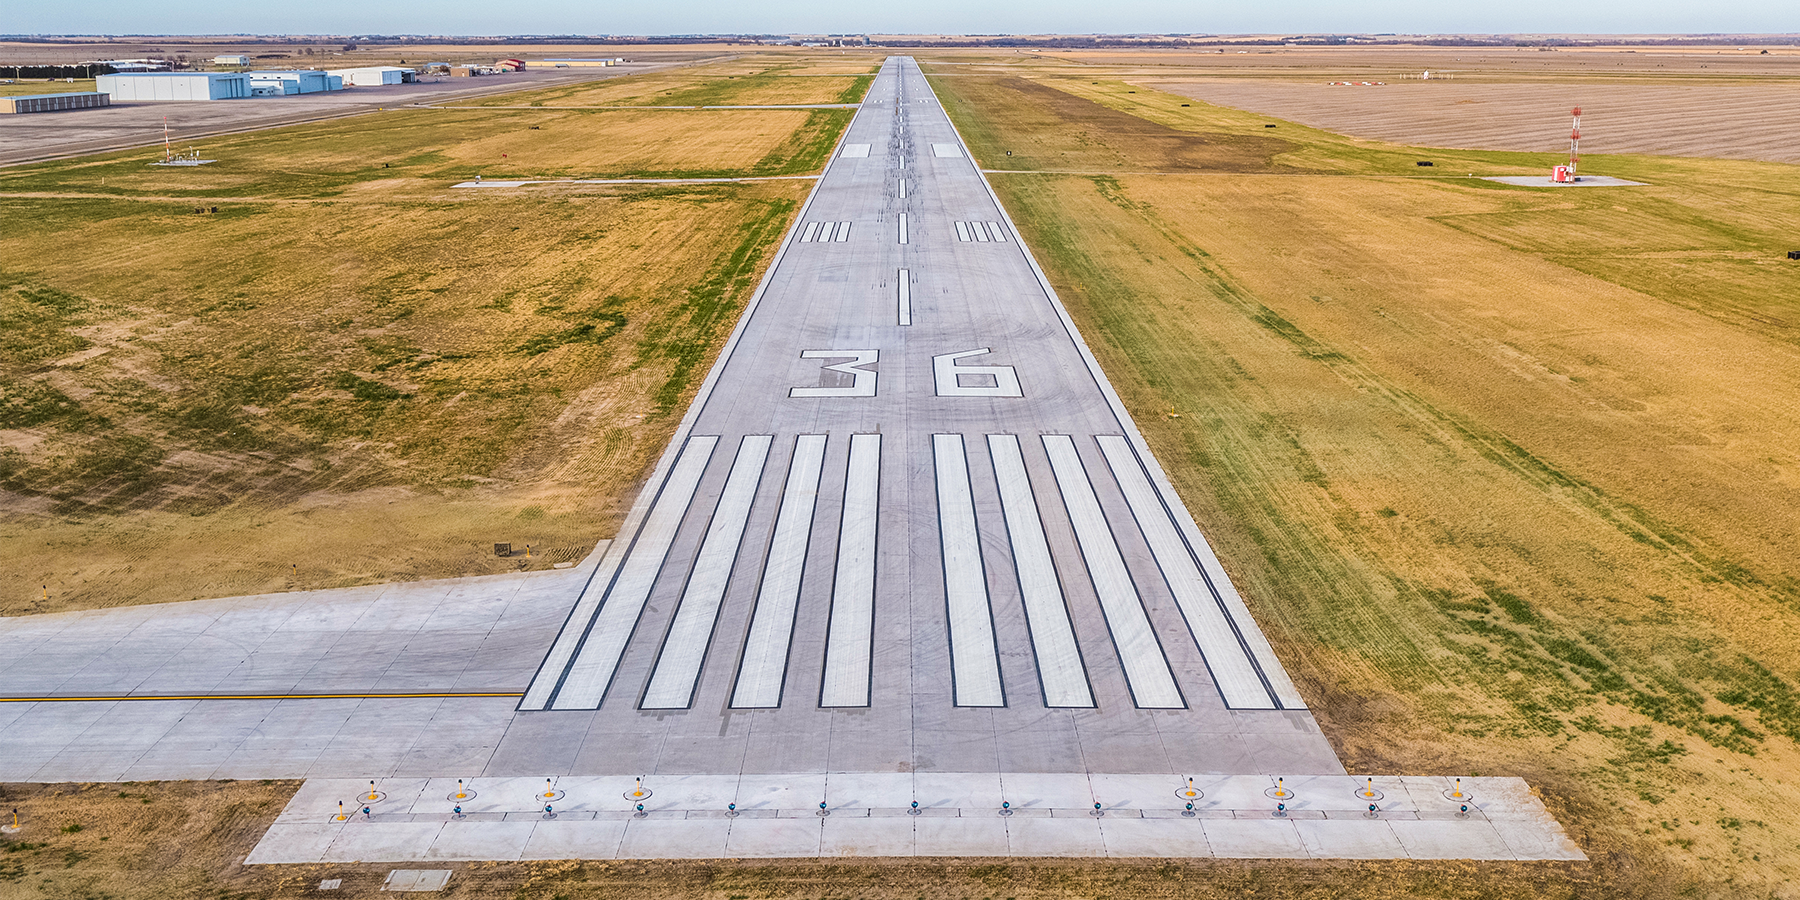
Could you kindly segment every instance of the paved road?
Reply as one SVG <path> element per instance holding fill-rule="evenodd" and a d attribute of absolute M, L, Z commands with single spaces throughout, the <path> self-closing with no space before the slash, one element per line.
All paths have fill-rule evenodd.
<path fill-rule="evenodd" d="M 325 777 L 892 773 L 1342 774 L 1342 767 L 1012 229 L 913 62 L 894 58 L 883 69 L 734 338 L 611 549 L 569 570 L 0 620 L 0 693 L 31 702 L 0 702 L 0 780 Z"/>

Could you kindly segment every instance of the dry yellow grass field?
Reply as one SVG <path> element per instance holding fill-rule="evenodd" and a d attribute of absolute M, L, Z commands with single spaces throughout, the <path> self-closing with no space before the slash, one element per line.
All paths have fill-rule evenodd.
<path fill-rule="evenodd" d="M 493 542 L 532 545 L 534 567 L 575 560 L 614 529 L 623 504 L 663 445 L 810 185 L 806 180 L 729 185 L 557 187 L 510 192 L 451 188 L 472 174 L 550 176 L 797 174 L 818 170 L 848 115 L 847 111 L 547 111 L 419 109 L 207 141 L 210 167 L 153 169 L 141 151 L 0 171 L 0 513 L 0 615 L 500 571 L 526 563 L 493 555 Z"/>
<path fill-rule="evenodd" d="M 1793 275 L 1779 251 L 1797 224 L 1790 167 L 1758 163 L 1601 156 L 1592 163 L 1654 186 L 1570 194 L 1414 175 L 1412 161 L 1428 157 L 1492 173 L 1548 163 L 1528 154 L 1430 151 L 1366 142 L 1195 102 L 1122 81 L 1049 70 L 939 79 L 934 83 L 983 164 L 1015 171 L 990 177 L 1277 647 L 1351 771 L 1518 774 L 1534 782 L 1593 859 L 1591 896 L 1795 896 L 1800 829 L 1785 812 L 1800 801 L 1800 587 L 1791 550 L 1800 536 L 1800 351 L 1787 324 L 1800 315 L 1800 294 L 1756 292 Z M 1536 896 L 1541 888 L 1495 881 L 1470 896 Z"/>
<path fill-rule="evenodd" d="M 822 66 L 805 59 L 768 59 L 754 56 L 709 64 L 698 69 L 649 74 L 633 78 L 593 82 L 489 98 L 470 104 L 483 106 L 524 105 L 539 107 L 683 106 L 857 103 L 872 77 L 875 65 L 847 65 L 842 61 L 826 60 Z M 703 73 L 708 80 L 696 83 L 695 74 Z"/>

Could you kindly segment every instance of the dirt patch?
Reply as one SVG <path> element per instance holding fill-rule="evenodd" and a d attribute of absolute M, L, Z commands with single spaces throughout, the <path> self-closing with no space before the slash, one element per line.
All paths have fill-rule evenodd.
<path fill-rule="evenodd" d="M 942 94 L 946 103 L 983 110 L 980 117 L 958 116 L 959 126 L 978 119 L 984 123 L 964 132 L 978 158 L 992 168 L 1030 170 L 1089 170 L 1230 172 L 1261 172 L 1275 169 L 1275 156 L 1293 149 L 1289 142 L 1276 138 L 1234 134 L 1185 131 L 1114 109 L 1031 79 L 1001 76 L 958 79 Z"/>

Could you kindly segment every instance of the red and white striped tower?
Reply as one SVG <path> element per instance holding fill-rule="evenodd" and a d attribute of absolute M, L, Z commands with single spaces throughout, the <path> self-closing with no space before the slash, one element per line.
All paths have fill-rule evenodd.
<path fill-rule="evenodd" d="M 1577 107 L 1572 110 L 1573 120 L 1571 136 L 1570 155 L 1568 166 L 1568 173 L 1571 180 L 1576 178 L 1579 152 L 1581 109 Z"/>

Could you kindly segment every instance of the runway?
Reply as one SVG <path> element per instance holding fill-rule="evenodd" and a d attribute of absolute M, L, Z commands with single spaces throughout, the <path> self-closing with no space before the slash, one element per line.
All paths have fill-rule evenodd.
<path fill-rule="evenodd" d="M 731 737 L 761 729 L 820 770 L 1084 771 L 1095 752 L 1137 771 L 1341 772 L 1290 680 L 1021 241 L 914 62 L 899 57 L 885 64 L 753 302 L 608 556 L 600 564 L 522 699 L 522 713 L 591 711 L 598 731 L 691 736 L 735 759 L 754 742 Z"/>
<path fill-rule="evenodd" d="M 255 864 L 373 860 L 899 855 L 1584 859 L 1520 780 L 1348 776 L 1197 526 L 1168 481 L 911 59 L 889 58 L 618 535 L 573 569 L 0 619 L 0 781 L 308 778 L 249 859 Z"/>

